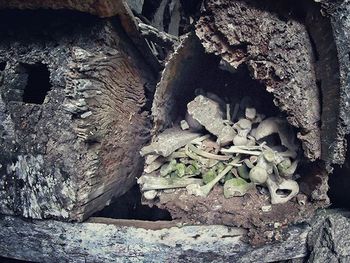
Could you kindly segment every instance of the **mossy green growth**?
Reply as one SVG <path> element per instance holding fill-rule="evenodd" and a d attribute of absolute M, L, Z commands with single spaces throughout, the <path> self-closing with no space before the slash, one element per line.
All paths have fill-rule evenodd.
<path fill-rule="evenodd" d="M 291 159 L 286 159 L 284 160 L 277 165 L 278 169 L 282 174 L 286 172 L 288 169 L 289 168 L 291 167 L 292 163 L 290 160 Z"/>
<path fill-rule="evenodd" d="M 202 175 L 203 180 L 204 184 L 208 184 L 210 181 L 214 180 L 217 175 L 217 172 L 216 174 L 215 169 L 211 169 L 209 170 L 203 174 Z"/>
<path fill-rule="evenodd" d="M 175 169 L 176 169 L 175 171 L 178 177 L 183 177 L 186 173 L 186 168 L 185 164 L 181 163 L 179 163 L 175 165 Z"/>
<path fill-rule="evenodd" d="M 229 174 L 226 174 L 224 178 L 223 183 L 231 179 L 235 178 L 233 174 L 231 173 L 227 173 Z"/>
<path fill-rule="evenodd" d="M 225 164 L 222 162 L 220 162 L 216 165 L 215 166 L 216 171 L 218 174 L 221 173 L 225 168 Z"/>
<path fill-rule="evenodd" d="M 166 164 L 164 164 L 160 169 L 160 173 L 162 177 L 166 176 L 172 172 L 176 170 L 177 161 L 174 158 L 170 163 Z"/>
<path fill-rule="evenodd" d="M 246 194 L 246 192 L 254 186 L 252 183 L 248 183 L 248 182 L 241 178 L 234 178 L 225 182 L 224 187 L 224 194 L 225 198 L 229 198 L 237 196 L 242 196 Z"/>
<path fill-rule="evenodd" d="M 191 164 L 192 164 L 193 168 L 194 166 L 196 170 L 199 170 L 201 167 L 198 162 L 198 161 L 193 160 Z"/>
<path fill-rule="evenodd" d="M 200 170 L 193 165 L 191 164 L 192 165 L 188 165 L 185 170 L 185 174 L 188 175 L 198 175 L 200 174 Z"/>

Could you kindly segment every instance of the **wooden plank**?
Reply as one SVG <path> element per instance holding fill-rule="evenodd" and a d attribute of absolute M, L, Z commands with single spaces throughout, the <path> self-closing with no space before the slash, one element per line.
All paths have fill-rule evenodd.
<path fill-rule="evenodd" d="M 92 219 L 103 223 L 67 223 L 50 220 L 42 221 L 37 220 L 29 221 L 14 217 L 4 216 L 0 218 L 0 256 L 40 262 L 214 262 L 270 262 L 304 257 L 307 251 L 306 246 L 306 239 L 309 227 L 305 226 L 292 227 L 288 230 L 284 241 L 253 248 L 241 240 L 246 231 L 239 228 L 231 228 L 219 225 L 203 226 L 193 226 L 171 227 L 155 230 L 140 228 L 142 221 L 137 222 L 138 227 L 125 226 L 125 220 L 101 219 Z M 147 226 L 159 224 L 157 222 L 145 222 Z"/>

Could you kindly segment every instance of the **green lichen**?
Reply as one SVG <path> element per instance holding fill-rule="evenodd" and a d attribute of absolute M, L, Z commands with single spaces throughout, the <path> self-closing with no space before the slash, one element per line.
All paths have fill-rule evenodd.
<path fill-rule="evenodd" d="M 225 198 L 229 198 L 237 196 L 241 196 L 245 195 L 247 191 L 253 187 L 253 184 L 248 182 L 241 178 L 234 178 L 225 182 L 224 187 L 224 194 Z"/>

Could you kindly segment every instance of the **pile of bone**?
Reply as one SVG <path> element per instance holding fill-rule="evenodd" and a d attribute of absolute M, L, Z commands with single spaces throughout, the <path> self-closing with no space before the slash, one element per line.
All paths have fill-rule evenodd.
<path fill-rule="evenodd" d="M 299 184 L 295 180 L 299 176 L 295 174 L 298 164 L 297 155 L 298 147 L 295 142 L 295 135 L 285 120 L 277 117 L 266 118 L 261 114 L 257 113 L 250 99 L 246 97 L 236 103 L 226 104 L 214 94 L 208 93 L 204 95 L 199 95 L 192 101 L 188 103 L 186 118 L 180 122 L 178 126 L 167 129 L 153 139 L 151 144 L 141 149 L 141 155 L 145 157 L 145 165 L 144 174 L 137 180 L 145 199 L 152 200 L 163 192 L 170 192 L 174 189 L 182 188 L 192 195 L 206 197 L 214 187 L 222 187 L 225 198 L 244 195 L 247 191 L 258 185 L 261 190 L 268 188 L 272 204 L 285 203 L 299 193 Z"/>

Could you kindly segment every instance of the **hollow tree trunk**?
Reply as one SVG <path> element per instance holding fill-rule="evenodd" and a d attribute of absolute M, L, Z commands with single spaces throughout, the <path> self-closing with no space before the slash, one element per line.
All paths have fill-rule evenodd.
<path fill-rule="evenodd" d="M 310 14 L 300 14 L 298 8 L 287 9 L 281 4 L 269 1 L 206 1 L 204 14 L 196 25 L 194 42 L 187 42 L 189 52 L 178 49 L 166 66 L 156 92 L 153 106 L 154 132 L 158 132 L 170 125 L 176 105 L 182 81 L 193 77 L 191 67 L 200 74 L 204 73 L 199 66 L 211 63 L 210 55 L 198 52 L 196 45 L 220 59 L 228 70 L 233 70 L 243 63 L 247 64 L 253 77 L 265 85 L 274 96 L 275 102 L 288 116 L 288 120 L 298 129 L 306 158 L 316 162 L 321 171 L 314 169 L 314 176 L 305 180 L 304 185 L 311 202 L 300 212 L 297 207 L 289 221 L 306 221 L 310 223 L 290 227 L 284 226 L 280 240 L 255 249 L 240 240 L 247 233 L 241 229 L 219 226 L 176 227 L 170 223 L 119 222 L 120 226 L 107 219 L 93 219 L 88 223 L 66 223 L 52 220 L 42 221 L 26 221 L 9 214 L 35 218 L 50 218 L 82 220 L 103 207 L 115 196 L 123 194 L 134 182 L 135 177 L 139 175 L 142 162 L 138 154 L 141 145 L 148 140 L 148 117 L 144 112 L 145 95 L 143 90 L 153 82 L 152 74 L 143 63 L 144 58 L 154 73 L 161 66 L 140 38 L 133 20 L 126 17 L 127 8 L 118 9 L 113 5 L 122 1 L 41 1 L 0 1 L 0 7 L 34 9 L 38 7 L 57 9 L 67 8 L 105 16 L 117 14 L 127 34 L 121 28 L 120 24 L 113 18 L 101 20 L 93 18 L 94 23 L 87 26 L 80 19 L 66 35 L 55 28 L 55 21 L 51 31 L 44 34 L 45 42 L 38 41 L 31 30 L 19 30 L 20 41 L 12 44 L 13 34 L 7 33 L 0 41 L 0 68 L 3 72 L 0 107 L 1 149 L 0 210 L 7 215 L 0 218 L 0 255 L 33 261 L 66 260 L 71 262 L 124 261 L 131 257 L 136 261 L 151 262 L 157 260 L 176 262 L 219 259 L 223 261 L 250 262 L 256 260 L 267 262 L 307 257 L 311 251 L 310 262 L 327 262 L 331 260 L 348 260 L 346 234 L 348 220 L 341 216 L 322 217 L 314 222 L 306 220 L 315 207 L 324 205 L 327 200 L 326 166 L 344 161 L 346 146 L 344 135 L 349 132 L 348 76 L 350 69 L 349 55 L 350 29 L 348 0 L 333 2 L 321 0 L 323 17 L 315 3 L 306 4 Z M 42 65 L 50 74 L 50 90 L 42 103 L 27 103 L 24 95 L 33 66 Z M 204 213 L 200 208 L 209 205 L 202 203 L 189 209 L 185 215 L 212 219 L 211 224 L 237 221 L 241 215 L 227 212 L 227 217 L 217 218 Z M 176 214 L 181 206 L 173 200 Z M 247 228 L 256 223 L 252 219 L 249 225 L 242 225 Z M 322 30 L 314 24 L 322 23 Z M 282 211 L 287 211 L 293 207 L 287 206 Z M 169 107 L 156 107 L 163 104 Z M 251 212 L 250 217 L 258 215 Z"/>
<path fill-rule="evenodd" d="M 181 188 L 173 193 L 161 193 L 158 199 L 144 202 L 167 209 L 171 212 L 173 218 L 189 222 L 200 222 L 206 224 L 223 224 L 248 228 L 253 242 L 258 243 L 277 238 L 283 232 L 283 228 L 272 230 L 270 221 L 282 226 L 291 222 L 302 222 L 309 218 L 317 208 L 328 206 L 327 187 L 328 172 L 322 160 L 322 135 L 320 122 L 321 118 L 321 105 L 324 100 L 329 101 L 328 97 L 323 98 L 318 82 L 319 73 L 315 71 L 316 58 L 313 41 L 309 36 L 306 15 L 311 9 L 315 18 L 318 18 L 314 6 L 296 6 L 292 4 L 255 1 L 204 1 L 205 10 L 196 25 L 195 34 L 191 34 L 185 38 L 168 61 L 156 89 L 152 110 L 154 122 L 154 131 L 156 135 L 184 116 L 187 103 L 193 99 L 196 87 L 223 96 L 231 96 L 237 98 L 250 95 L 253 100 L 263 102 L 264 108 L 274 107 L 273 103 L 286 115 L 289 123 L 297 129 L 299 139 L 302 145 L 305 166 L 299 169 L 300 195 L 307 195 L 307 201 L 302 206 L 296 201 L 273 206 L 270 212 L 263 212 L 261 208 L 269 204 L 265 197 L 255 190 L 244 196 L 225 199 L 219 189 L 215 189 L 206 197 L 194 197 Z M 322 88 L 328 83 L 327 75 L 323 74 Z M 265 91 L 273 96 L 264 95 Z"/>

